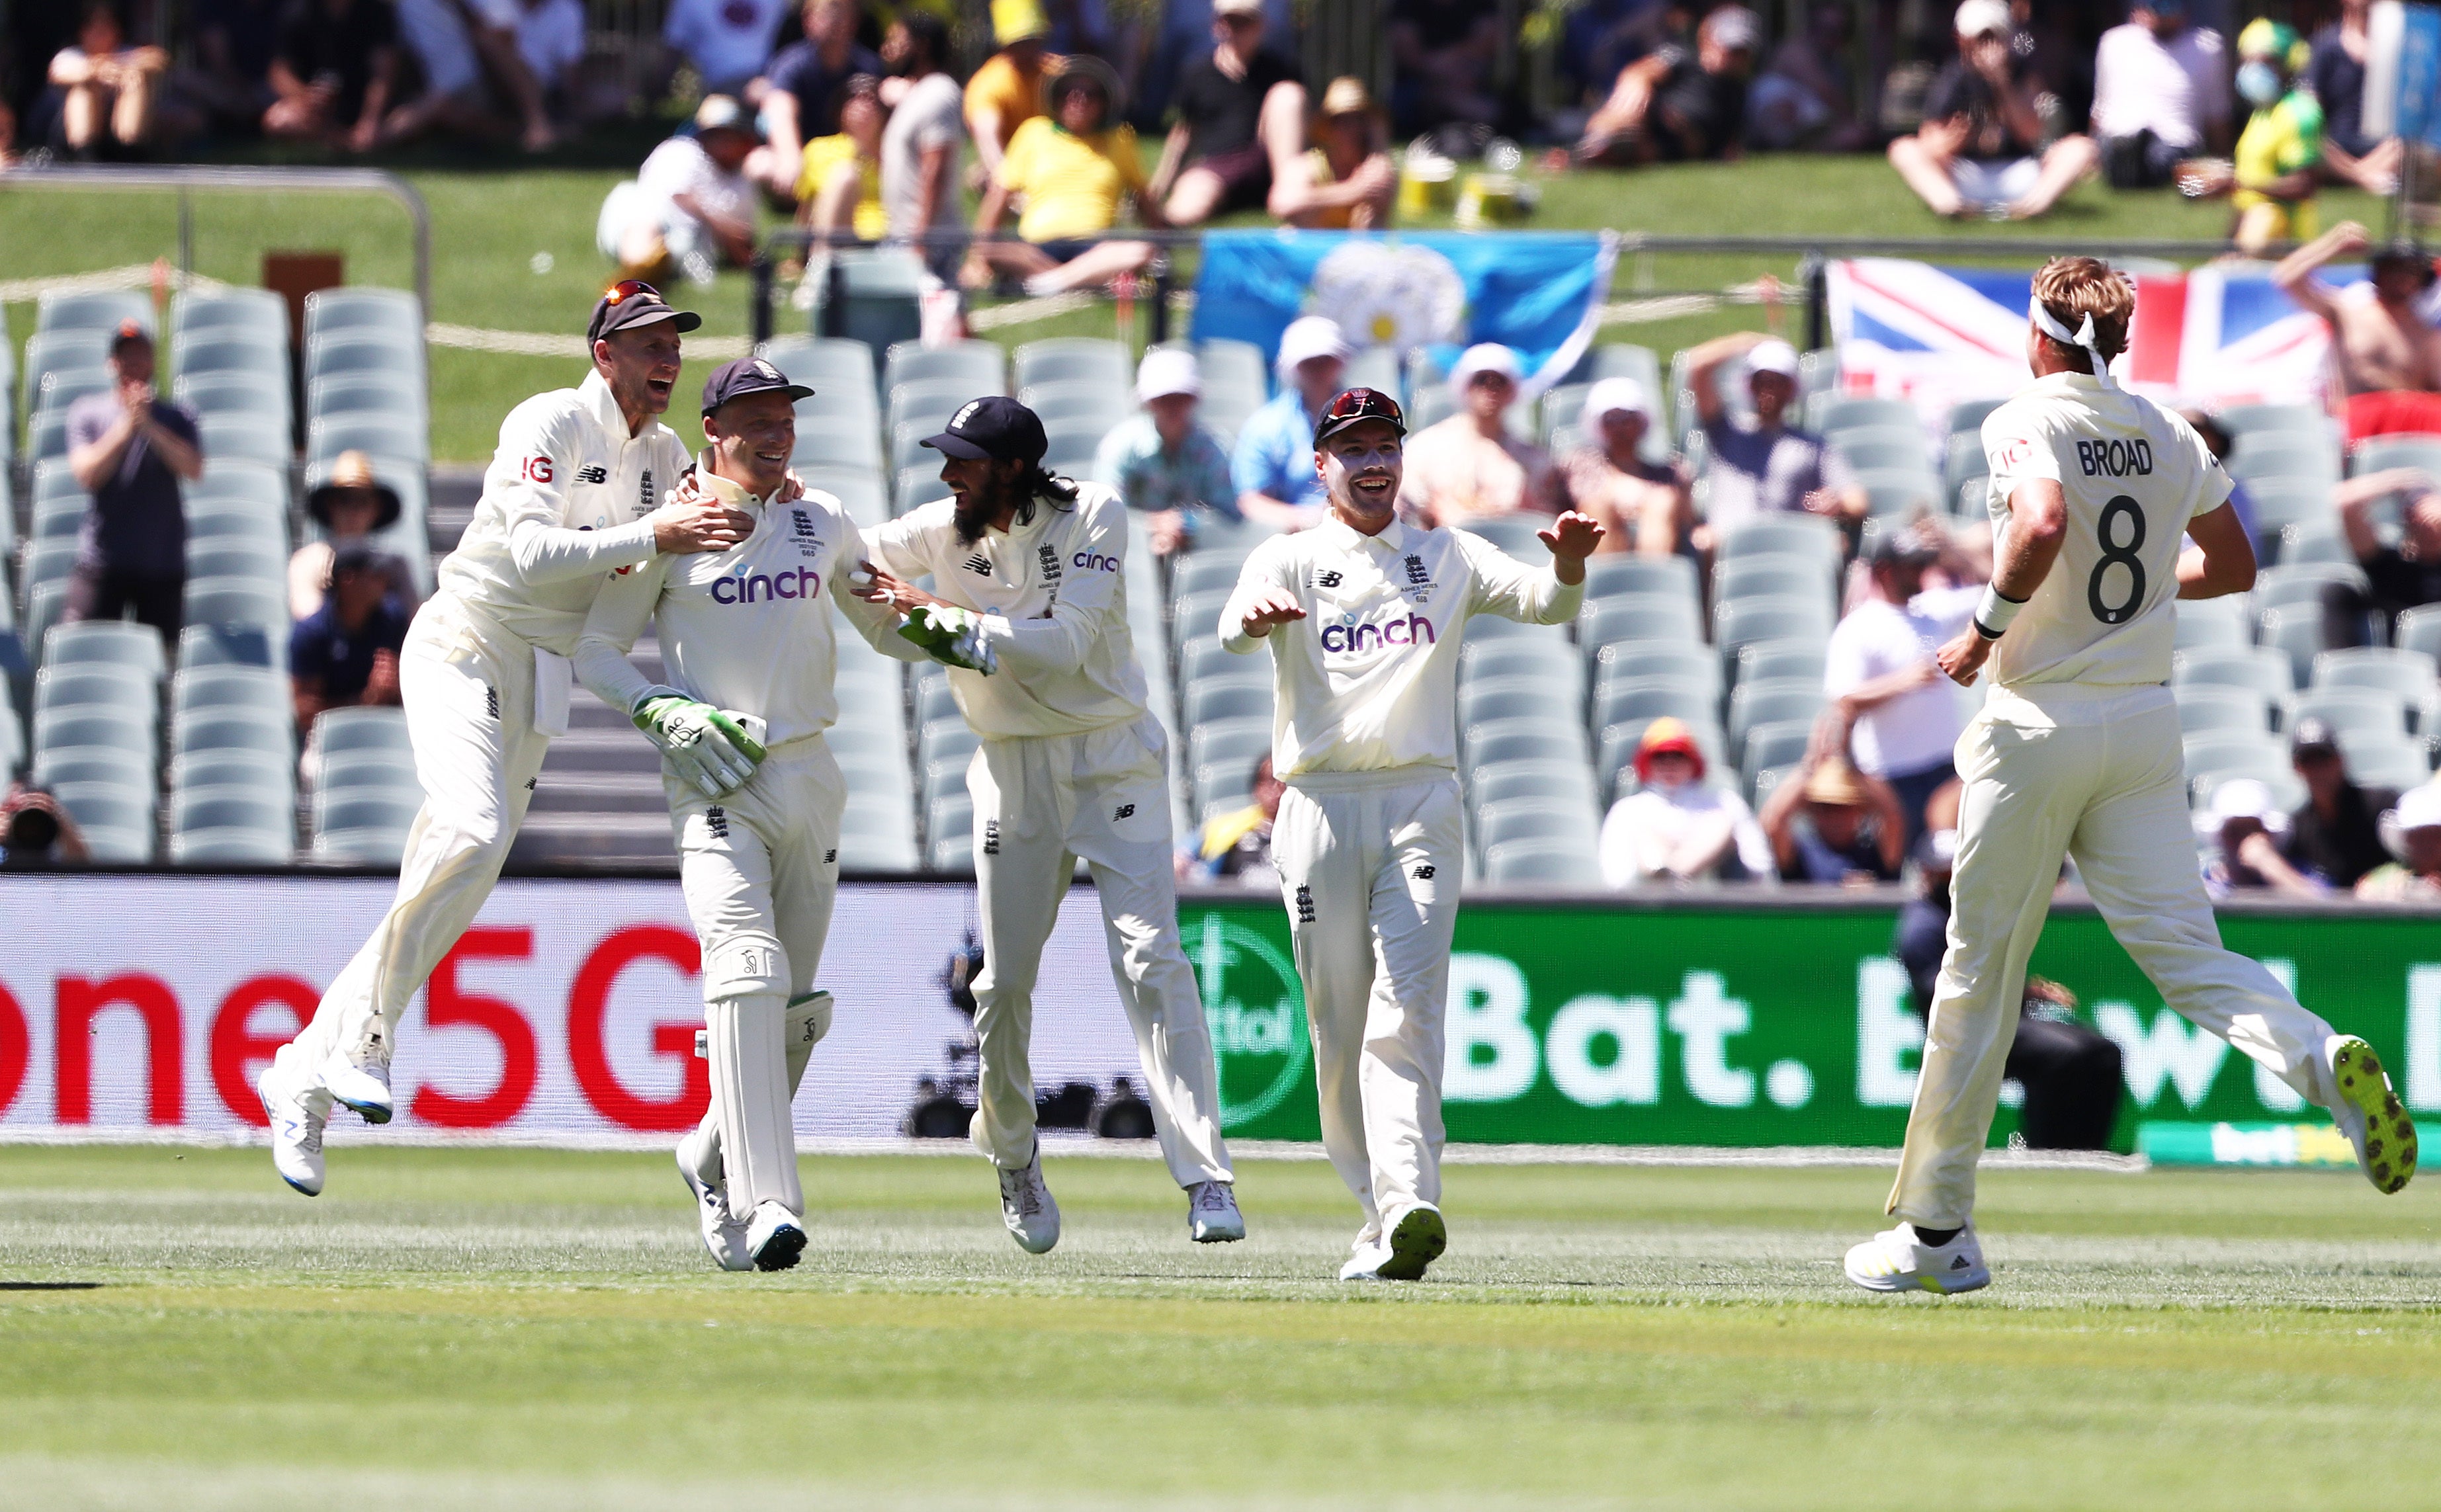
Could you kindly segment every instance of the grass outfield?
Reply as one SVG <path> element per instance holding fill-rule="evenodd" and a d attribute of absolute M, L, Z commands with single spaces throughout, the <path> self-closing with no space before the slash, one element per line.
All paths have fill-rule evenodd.
<path fill-rule="evenodd" d="M 1209 1251 L 1185 1244 L 1181 1199 L 1152 1161 L 1053 1160 L 1069 1232 L 1052 1256 L 1026 1258 L 1000 1232 L 987 1176 L 965 1158 L 806 1159 L 812 1248 L 795 1272 L 734 1277 L 709 1269 L 666 1156 L 338 1148 L 331 1195 L 308 1203 L 276 1187 L 261 1151 L 0 1148 L 0 1502 L 29 1507 L 938 1505 L 1535 1506 L 1555 1504 L 1888 1507 L 1908 1495 L 1962 1507 L 2432 1505 L 2441 1468 L 2429 1402 L 2441 1382 L 2441 1183 L 2379 1200 L 2360 1180 L 2324 1174 L 1992 1174 L 1983 1192 L 1997 1286 L 1970 1299 L 1871 1299 L 1845 1287 L 1835 1262 L 1879 1211 L 1887 1172 L 1453 1166 L 1453 1251 L 1422 1286 L 1349 1288 L 1329 1280 L 1352 1224 L 1350 1203 L 1323 1163 L 1249 1162 L 1240 1175 L 1253 1238 Z"/>

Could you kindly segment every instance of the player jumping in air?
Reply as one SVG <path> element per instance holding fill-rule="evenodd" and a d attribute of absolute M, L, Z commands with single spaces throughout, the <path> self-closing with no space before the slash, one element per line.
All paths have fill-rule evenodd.
<path fill-rule="evenodd" d="M 2396 1193 L 2415 1171 L 2417 1136 L 2370 1046 L 2314 1017 L 2260 963 L 2223 948 L 2194 855 L 2179 718 L 2169 685 L 2177 599 L 2205 599 L 2249 590 L 2256 574 L 2251 544 L 2228 498 L 2233 485 L 2194 431 L 2173 413 L 2116 387 L 2106 366 L 2126 345 L 2135 291 L 2100 261 L 2063 256 L 2046 264 L 2034 280 L 2027 354 L 2036 380 L 1984 423 L 1996 549 L 1995 577 L 1973 621 L 1938 654 L 1943 670 L 1962 685 L 1988 670 L 1993 691 L 1958 744 L 1962 796 L 1947 945 L 1926 1030 L 1922 1073 L 1888 1211 L 1902 1221 L 1847 1252 L 1846 1274 L 1868 1290 L 1967 1291 L 1991 1281 L 1972 1222 L 1976 1169 L 1992 1120 L 2033 952 L 2066 854 L 2113 933 L 2173 1009 L 2233 1044 L 2304 1098 L 2331 1111 L 2378 1191 Z"/>

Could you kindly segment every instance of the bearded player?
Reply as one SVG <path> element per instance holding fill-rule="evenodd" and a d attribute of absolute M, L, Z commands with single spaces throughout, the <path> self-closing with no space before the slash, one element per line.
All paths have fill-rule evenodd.
<path fill-rule="evenodd" d="M 1991 1281 L 1972 1221 L 1975 1182 L 2021 1004 L 2029 963 L 2066 854 L 2111 930 L 2171 1008 L 2233 1044 L 2303 1097 L 2331 1111 L 2378 1191 L 2396 1193 L 2416 1168 L 2417 1135 L 2370 1046 L 2311 1015 L 2262 964 L 2224 948 L 2194 857 L 2179 717 L 2170 687 L 2176 599 L 2211 599 L 2251 588 L 2256 567 L 2247 530 L 2228 501 L 2233 484 L 2195 432 L 2176 415 L 2116 386 L 2107 365 L 2126 345 L 2135 292 L 2123 277 L 2092 258 L 2058 257 L 2034 279 L 2027 354 L 2035 381 L 1985 421 L 1996 571 L 1975 620 L 1938 654 L 1944 671 L 1962 686 L 1988 671 L 1993 688 L 1957 747 L 1962 792 L 1946 950 L 1926 1027 L 1922 1073 L 1888 1211 L 1902 1221 L 1847 1252 L 1848 1278 L 1870 1290 L 1968 1291 Z"/>
<path fill-rule="evenodd" d="M 1590 516 L 1564 513 L 1539 535 L 1554 558 L 1549 571 L 1528 567 L 1463 529 L 1421 529 L 1397 519 L 1405 424 L 1397 402 L 1366 387 L 1338 394 L 1316 425 L 1313 451 L 1332 518 L 1316 529 L 1265 541 L 1253 551 L 1220 620 L 1221 643 L 1237 654 L 1270 648 L 1276 688 L 1273 768 L 1287 784 L 1272 837 L 1313 1037 L 1323 1144 L 1365 1215 L 1341 1280 L 1418 1280 L 1446 1248 L 1439 1169 L 1448 970 L 1464 859 L 1455 703 L 1460 647 L 1468 620 L 1481 613 L 1543 625 L 1570 621 L 1582 603 L 1585 561 L 1604 533 Z"/>

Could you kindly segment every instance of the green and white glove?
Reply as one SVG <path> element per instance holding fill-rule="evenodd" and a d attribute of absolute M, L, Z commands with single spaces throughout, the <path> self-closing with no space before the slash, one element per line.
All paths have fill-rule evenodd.
<path fill-rule="evenodd" d="M 631 711 L 631 721 L 653 741 L 678 774 L 712 798 L 720 798 L 748 781 L 768 751 L 747 728 L 747 718 L 693 699 L 678 689 L 656 685 L 640 694 Z"/>
<path fill-rule="evenodd" d="M 926 651 L 932 658 L 947 665 L 991 675 L 997 672 L 997 655 L 981 634 L 981 617 L 960 607 L 920 604 L 907 615 L 907 621 L 899 628 L 898 635 Z"/>

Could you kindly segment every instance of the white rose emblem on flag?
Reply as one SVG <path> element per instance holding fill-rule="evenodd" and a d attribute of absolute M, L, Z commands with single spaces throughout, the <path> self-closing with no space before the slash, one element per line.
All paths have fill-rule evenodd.
<path fill-rule="evenodd" d="M 1310 284 L 1308 309 L 1334 317 L 1353 347 L 1385 346 L 1401 354 L 1432 345 L 1463 341 L 1468 297 L 1461 275 L 1445 256 L 1428 247 L 1412 243 L 1352 241 L 1329 252 L 1316 267 Z"/>

